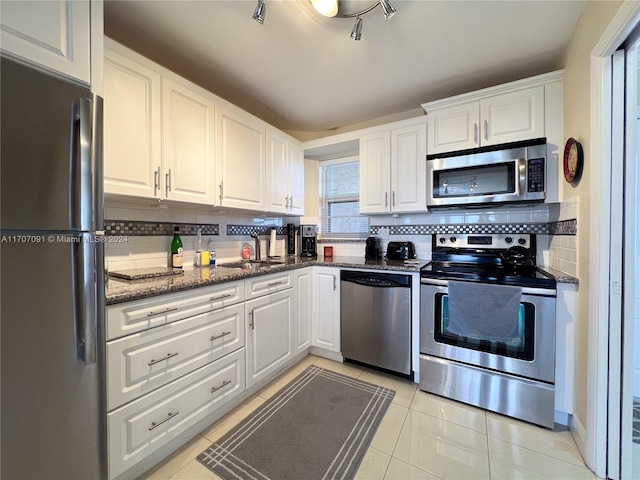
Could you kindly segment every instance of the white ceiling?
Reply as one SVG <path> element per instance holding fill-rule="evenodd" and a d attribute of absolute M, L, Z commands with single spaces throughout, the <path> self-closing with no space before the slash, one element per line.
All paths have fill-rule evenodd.
<path fill-rule="evenodd" d="M 266 20 L 262 26 L 251 19 L 257 1 L 244 0 L 174 1 L 119 1 L 105 0 L 105 31 L 107 35 L 165 66 L 281 129 L 317 132 L 418 109 L 421 103 L 562 68 L 563 52 L 587 1 L 445 1 L 391 0 L 398 13 L 386 22 L 379 7 L 364 16 L 362 41 L 350 40 L 353 19 L 329 19 L 316 14 L 307 0 L 266 0 Z M 341 3 L 344 12 L 353 12 L 372 4 L 374 0 L 349 0 Z"/>

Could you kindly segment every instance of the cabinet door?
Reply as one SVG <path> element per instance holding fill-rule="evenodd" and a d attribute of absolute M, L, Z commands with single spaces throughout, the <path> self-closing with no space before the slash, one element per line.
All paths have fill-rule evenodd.
<path fill-rule="evenodd" d="M 487 98 L 480 101 L 480 110 L 483 123 L 482 145 L 492 145 L 537 138 L 544 137 L 544 87 L 540 86 Z"/>
<path fill-rule="evenodd" d="M 360 179 L 359 209 L 361 214 L 372 213 L 381 213 L 390 212 L 391 208 L 390 175 L 390 131 L 363 136 L 360 140 L 360 159 L 359 163 Z"/>
<path fill-rule="evenodd" d="M 55 1 L 9 1 L 3 0 L 0 4 L 0 43 L 3 50 L 43 67 L 89 85 L 91 81 L 90 72 L 90 5 L 88 1 L 61 0 Z"/>
<path fill-rule="evenodd" d="M 327 350 L 339 353 L 341 351 L 340 342 L 340 270 L 336 268 L 324 267 L 313 267 L 313 274 L 312 322 L 312 345 Z"/>
<path fill-rule="evenodd" d="M 395 212 L 405 212 L 426 211 L 426 124 L 421 124 L 391 131 L 391 209 Z"/>
<path fill-rule="evenodd" d="M 164 194 L 167 199 L 206 204 L 214 204 L 213 184 L 214 166 L 214 104 L 204 92 L 197 91 L 195 85 L 178 83 L 167 78 L 162 78 L 163 102 L 163 154 Z"/>
<path fill-rule="evenodd" d="M 311 309 L 312 301 L 311 297 L 312 287 L 312 268 L 305 268 L 294 271 L 294 301 L 293 324 L 293 355 L 300 353 L 311 346 Z"/>
<path fill-rule="evenodd" d="M 107 414 L 107 428 L 110 478 L 116 478 L 155 451 L 177 438 L 191 427 L 204 419 L 245 390 L 245 352 L 242 348 L 193 372 L 182 377 Z"/>
<path fill-rule="evenodd" d="M 195 316 L 157 328 L 124 337 L 107 343 L 106 351 L 107 365 L 107 409 L 111 410 L 146 393 L 171 382 L 183 375 L 220 358 L 244 346 L 245 338 L 245 314 L 244 305 L 238 304 L 232 306 Z"/>
<path fill-rule="evenodd" d="M 480 119 L 479 106 L 477 100 L 469 103 L 441 109 L 431 112 L 427 112 L 428 129 L 427 154 L 435 154 L 480 147 L 479 129 Z"/>
<path fill-rule="evenodd" d="M 104 64 L 104 193 L 110 193 L 153 198 L 160 198 L 161 156 L 161 78 L 159 73 L 135 61 L 105 48 Z"/>
<path fill-rule="evenodd" d="M 289 153 L 290 183 L 291 185 L 289 195 L 289 214 L 304 216 L 304 184 L 305 180 L 304 173 L 304 151 L 301 145 L 289 143 Z"/>
<path fill-rule="evenodd" d="M 277 213 L 287 213 L 288 207 L 290 180 L 288 145 L 287 139 L 268 130 L 266 140 L 266 173 L 267 211 Z"/>
<path fill-rule="evenodd" d="M 245 302 L 248 326 L 247 331 L 247 387 L 250 387 L 285 364 L 292 356 L 292 340 L 291 342 L 293 306 L 292 289 L 291 289 Z"/>
<path fill-rule="evenodd" d="M 263 211 L 265 210 L 265 125 L 239 110 L 228 107 L 218 106 L 216 110 L 216 158 L 218 187 L 221 206 Z"/>

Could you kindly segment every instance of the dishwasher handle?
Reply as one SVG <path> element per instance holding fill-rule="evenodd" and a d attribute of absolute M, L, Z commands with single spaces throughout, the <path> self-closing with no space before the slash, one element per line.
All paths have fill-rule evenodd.
<path fill-rule="evenodd" d="M 383 274 L 377 274 L 357 272 L 344 272 L 343 270 L 341 277 L 341 282 L 352 283 L 367 287 L 382 288 L 389 288 L 393 287 L 404 288 L 411 288 L 411 277 L 405 275 Z"/>

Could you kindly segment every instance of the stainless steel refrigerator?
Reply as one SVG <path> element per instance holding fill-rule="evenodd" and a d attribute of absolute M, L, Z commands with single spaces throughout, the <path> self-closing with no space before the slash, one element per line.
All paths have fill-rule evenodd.
<path fill-rule="evenodd" d="M 0 230 L 0 372 L 1 452 L 0 477 L 10 479 L 98 479 L 107 477 L 106 422 L 104 386 L 104 290 L 102 160 L 102 100 L 85 88 L 3 58 L 0 73 L 0 129 Z"/>

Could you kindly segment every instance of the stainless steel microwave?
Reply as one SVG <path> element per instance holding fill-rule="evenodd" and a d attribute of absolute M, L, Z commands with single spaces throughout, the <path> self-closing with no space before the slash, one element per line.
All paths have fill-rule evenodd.
<path fill-rule="evenodd" d="M 546 142 L 534 145 L 518 146 L 509 145 L 512 148 L 498 149 L 493 148 L 489 151 L 475 151 L 460 154 L 427 156 L 427 190 L 428 198 L 427 205 L 430 209 L 460 206 L 480 206 L 491 203 L 543 202 L 546 197 Z"/>

